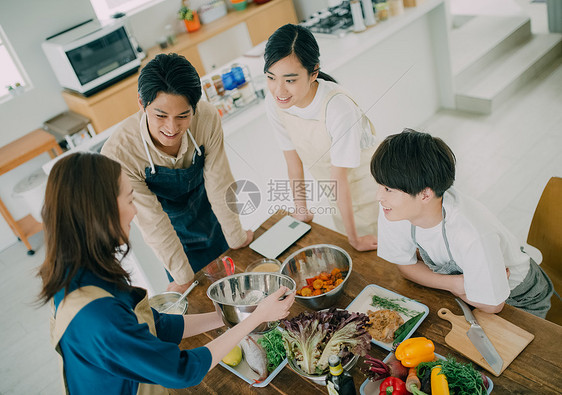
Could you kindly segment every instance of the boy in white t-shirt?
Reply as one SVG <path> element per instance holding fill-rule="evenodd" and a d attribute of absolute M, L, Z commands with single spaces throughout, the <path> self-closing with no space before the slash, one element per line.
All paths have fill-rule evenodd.
<path fill-rule="evenodd" d="M 461 193 L 452 187 L 455 175 L 455 155 L 441 139 L 406 128 L 402 133 L 387 137 L 374 153 L 371 163 L 371 172 L 379 186 L 377 195 L 380 205 L 378 224 L 378 256 L 399 265 L 399 270 L 404 277 L 421 285 L 449 291 L 480 310 L 491 313 L 498 313 L 506 303 L 544 318 L 550 307 L 550 298 L 553 292 L 552 282 L 533 260 L 524 252 L 518 240 L 496 217 L 477 201 Z"/>

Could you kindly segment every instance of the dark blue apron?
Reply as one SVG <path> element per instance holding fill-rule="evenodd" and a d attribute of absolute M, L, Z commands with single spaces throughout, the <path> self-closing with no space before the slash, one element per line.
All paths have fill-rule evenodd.
<path fill-rule="evenodd" d="M 191 167 L 184 169 L 172 169 L 161 166 L 155 166 L 155 171 L 153 175 L 150 167 L 145 168 L 146 183 L 151 192 L 156 195 L 164 211 L 168 216 L 182 244 L 185 253 L 194 272 L 197 272 L 219 256 L 229 248 L 228 244 L 223 234 L 222 229 L 212 209 L 205 190 L 203 172 L 205 147 L 200 145 L 201 155 L 194 151 L 194 158 Z"/>

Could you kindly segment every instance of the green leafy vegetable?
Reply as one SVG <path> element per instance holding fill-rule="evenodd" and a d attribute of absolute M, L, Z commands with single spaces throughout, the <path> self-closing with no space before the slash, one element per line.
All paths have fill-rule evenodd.
<path fill-rule="evenodd" d="M 397 303 L 397 301 L 406 302 L 406 299 L 393 299 L 381 297 L 377 295 L 372 295 L 372 301 L 371 305 L 375 307 L 380 307 L 384 309 L 394 310 L 399 313 L 401 313 L 409 317 L 413 317 L 420 312 L 408 309 Z"/>
<path fill-rule="evenodd" d="M 264 349 L 266 352 L 268 364 L 267 368 L 270 373 L 277 368 L 286 357 L 286 353 L 284 345 L 283 338 L 281 333 L 277 328 L 271 331 L 266 333 L 260 338 L 257 341 Z"/>
<path fill-rule="evenodd" d="M 327 311 L 313 312 L 305 312 L 289 320 L 282 320 L 285 329 L 282 333 L 286 351 L 289 358 L 294 359 L 299 368 L 309 374 L 316 374 L 323 373 L 328 367 L 328 356 L 333 355 L 339 355 L 344 365 L 353 355 L 365 355 L 371 347 L 371 337 L 365 328 L 369 319 L 367 315 L 360 313 L 351 313 L 345 310 L 332 308 Z"/>
<path fill-rule="evenodd" d="M 482 376 L 470 363 L 465 364 L 458 362 L 452 357 L 449 356 L 446 360 L 442 360 L 420 363 L 417 368 L 418 377 L 424 377 L 434 366 L 439 365 L 443 366 L 441 372 L 446 376 L 450 391 L 456 395 L 470 395 L 483 394 L 486 392 Z"/>
<path fill-rule="evenodd" d="M 424 313 L 423 312 L 411 318 L 398 328 L 394 333 L 394 337 L 393 346 L 395 346 L 402 342 L 408 334 L 417 323 L 423 317 Z"/>

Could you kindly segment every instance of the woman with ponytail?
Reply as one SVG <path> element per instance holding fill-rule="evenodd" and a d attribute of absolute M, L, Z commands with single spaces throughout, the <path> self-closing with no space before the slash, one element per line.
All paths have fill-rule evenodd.
<path fill-rule="evenodd" d="M 266 44 L 264 70 L 270 94 L 266 98 L 266 110 L 287 163 L 295 207 L 294 217 L 305 222 L 312 221 L 313 213 L 307 208 L 304 175 L 305 167 L 318 182 L 333 182 L 335 188 L 331 201 L 335 213 L 333 217 L 336 228 L 346 234 L 351 245 L 360 252 L 377 249 L 377 228 L 378 206 L 375 197 L 377 186 L 370 175 L 369 166 L 371 157 L 378 145 L 373 125 L 348 93 L 330 76 L 320 71 L 318 44 L 310 31 L 300 25 L 286 24 L 272 34 Z"/>

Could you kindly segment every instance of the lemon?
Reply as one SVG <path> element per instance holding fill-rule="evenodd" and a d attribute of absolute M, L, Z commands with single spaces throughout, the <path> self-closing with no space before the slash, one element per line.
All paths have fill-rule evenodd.
<path fill-rule="evenodd" d="M 241 362 L 242 358 L 242 350 L 240 346 L 236 345 L 222 360 L 224 363 L 230 366 L 236 366 Z"/>

